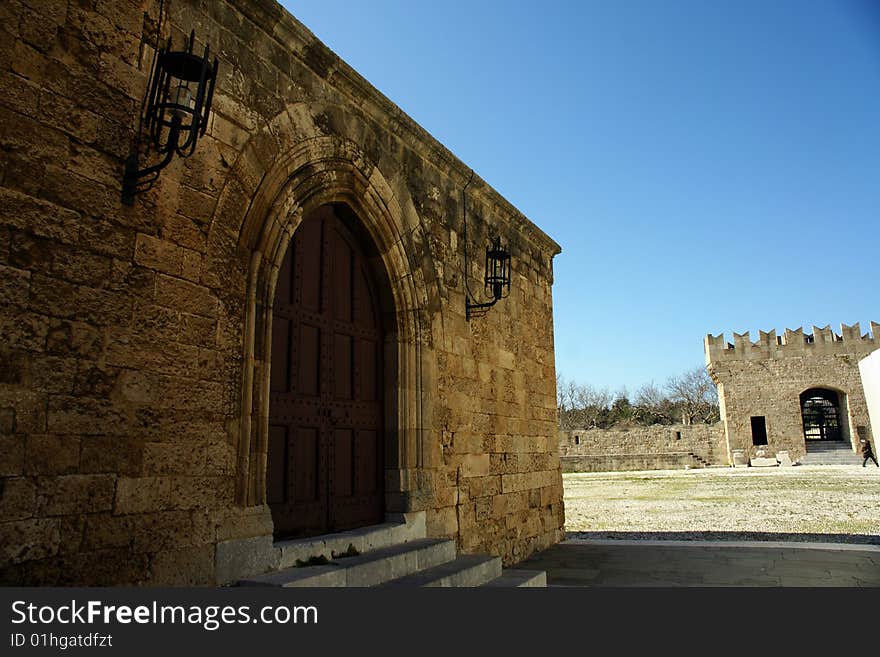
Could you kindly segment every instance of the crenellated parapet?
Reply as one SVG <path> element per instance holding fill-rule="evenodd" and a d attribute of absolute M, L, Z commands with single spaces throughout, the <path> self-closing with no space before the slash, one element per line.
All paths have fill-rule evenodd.
<path fill-rule="evenodd" d="M 707 365 L 738 360 L 761 360 L 820 355 L 852 354 L 861 355 L 870 353 L 880 347 L 880 323 L 870 322 L 870 332 L 862 335 L 859 322 L 849 326 L 841 323 L 839 333 L 835 333 L 828 324 L 823 328 L 812 326 L 812 332 L 806 334 L 802 327 L 795 330 L 787 329 L 779 336 L 774 329 L 768 332 L 760 331 L 758 341 L 752 342 L 749 331 L 742 334 L 733 333 L 733 342 L 727 342 L 723 333 L 716 336 L 709 334 L 705 337 L 704 346 Z"/>

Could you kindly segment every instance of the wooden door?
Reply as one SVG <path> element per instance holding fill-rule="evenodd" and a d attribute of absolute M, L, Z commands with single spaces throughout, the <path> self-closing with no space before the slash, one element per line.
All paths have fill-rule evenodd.
<path fill-rule="evenodd" d="M 384 514 L 383 403 L 383 338 L 377 291 L 362 247 L 328 205 L 306 218 L 297 229 L 279 272 L 273 310 L 269 435 L 267 463 L 267 494 L 277 537 L 307 536 L 349 529 L 381 522 Z"/>

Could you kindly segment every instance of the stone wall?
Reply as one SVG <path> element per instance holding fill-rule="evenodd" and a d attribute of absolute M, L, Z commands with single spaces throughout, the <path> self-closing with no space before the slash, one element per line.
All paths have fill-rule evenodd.
<path fill-rule="evenodd" d="M 211 584 L 236 575 L 218 571 L 219 555 L 246 549 L 251 569 L 265 567 L 259 552 L 272 549 L 272 521 L 265 501 L 267 380 L 271 359 L 270 323 L 274 273 L 301 216 L 323 203 L 344 203 L 356 210 L 392 286 L 394 388 L 386 392 L 386 507 L 389 512 L 425 512 L 429 535 L 454 537 L 465 552 L 491 552 L 512 563 L 562 538 L 563 504 L 557 440 L 551 290 L 553 257 L 560 248 L 476 175 L 468 188 L 469 249 L 479 255 L 494 234 L 512 247 L 512 293 L 483 318 L 466 322 L 461 198 L 471 171 L 271 0 L 168 0 L 163 35 L 178 44 L 194 29 L 199 50 L 207 41 L 220 60 L 213 115 L 193 157 L 173 160 L 153 188 L 129 208 L 119 203 L 123 164 L 134 136 L 155 42 L 159 1 L 6 0 L 0 8 L 0 542 L 0 582 L 7 584 Z M 471 289 L 482 289 L 480 257 L 468 272 Z"/>
<path fill-rule="evenodd" d="M 690 452 L 671 452 L 655 454 L 619 454 L 572 456 L 561 457 L 562 469 L 563 473 L 612 472 L 661 470 L 679 470 L 689 468 L 699 468 L 707 467 Z"/>
<path fill-rule="evenodd" d="M 727 463 L 722 424 L 718 423 L 713 425 L 702 424 L 686 425 L 656 425 L 625 428 L 578 430 L 559 433 L 560 453 L 564 472 L 581 472 L 652 469 L 677 469 L 685 466 L 702 467 Z"/>
<path fill-rule="evenodd" d="M 801 393 L 812 388 L 825 388 L 837 392 L 840 398 L 840 411 L 843 440 L 854 447 L 858 440 L 858 428 L 863 426 L 869 436 L 871 431 L 866 402 L 858 367 L 858 360 L 877 348 L 876 338 L 880 325 L 871 323 L 872 335 L 862 335 L 858 323 L 851 327 L 842 324 L 839 336 L 828 327 L 821 329 L 814 326 L 812 334 L 804 334 L 803 329 L 785 331 L 783 336 L 777 336 L 775 331 L 762 332 L 758 341 L 753 344 L 747 331 L 744 335 L 734 334 L 734 344 L 726 343 L 723 335 L 706 337 L 705 348 L 708 371 L 718 386 L 721 414 L 725 427 L 725 440 L 728 451 L 741 449 L 752 458 L 760 448 L 771 454 L 787 449 L 794 461 L 804 456 L 806 449 L 800 401 Z M 763 447 L 753 445 L 751 423 L 752 416 L 765 417 L 768 445 Z"/>

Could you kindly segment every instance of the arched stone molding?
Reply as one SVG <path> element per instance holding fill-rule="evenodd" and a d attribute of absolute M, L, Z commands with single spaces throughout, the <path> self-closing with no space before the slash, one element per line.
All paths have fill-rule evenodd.
<path fill-rule="evenodd" d="M 236 503 L 242 506 L 264 505 L 268 430 L 268 394 L 270 377 L 272 304 L 280 264 L 301 218 L 323 204 L 344 203 L 355 213 L 376 250 L 373 258 L 376 269 L 387 281 L 391 296 L 386 302 L 386 370 L 393 372 L 391 389 L 386 389 L 386 508 L 390 513 L 423 509 L 425 498 L 412 494 L 431 459 L 426 440 L 430 434 L 432 390 L 436 389 L 435 360 L 432 345 L 430 297 L 427 281 L 436 280 L 430 257 L 425 257 L 428 242 L 413 203 L 401 186 L 393 188 L 384 174 L 353 140 L 341 135 L 303 134 L 304 121 L 290 119 L 305 112 L 304 107 L 291 107 L 249 141 L 234 164 L 220 198 L 209 235 L 209 257 L 236 257 L 247 260 L 247 294 L 244 315 L 240 413 L 236 449 Z M 369 127 L 359 126 L 356 117 L 348 117 L 344 124 L 363 134 Z"/>

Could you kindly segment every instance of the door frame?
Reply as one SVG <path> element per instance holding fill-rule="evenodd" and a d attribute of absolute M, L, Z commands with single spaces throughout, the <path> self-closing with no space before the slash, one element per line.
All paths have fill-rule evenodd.
<path fill-rule="evenodd" d="M 289 269 L 282 268 L 290 278 L 289 301 L 283 302 L 293 314 L 291 327 L 294 331 L 285 333 L 288 341 L 296 340 L 298 321 L 316 322 L 323 327 L 319 357 L 315 363 L 321 380 L 317 397 L 303 394 L 293 382 L 299 379 L 289 368 L 293 366 L 292 354 L 303 346 L 294 346 L 276 362 L 272 362 L 272 368 L 283 367 L 286 372 L 287 391 L 270 388 L 270 429 L 284 426 L 285 446 L 280 454 L 269 449 L 266 459 L 280 459 L 274 463 L 267 462 L 267 486 L 270 482 L 268 473 L 283 465 L 283 475 L 276 474 L 275 482 L 286 481 L 291 473 L 290 433 L 298 428 L 316 426 L 315 481 L 320 490 L 315 500 L 290 501 L 291 485 L 285 484 L 284 501 L 268 502 L 276 520 L 276 531 L 279 538 L 313 535 L 356 528 L 371 523 L 364 516 L 375 516 L 375 522 L 382 522 L 384 510 L 384 410 L 384 391 L 397 385 L 384 371 L 385 351 L 382 297 L 390 298 L 390 293 L 379 287 L 387 285 L 387 280 L 378 280 L 367 256 L 376 250 L 360 227 L 360 220 L 345 204 L 322 205 L 304 219 L 317 225 L 319 247 L 296 247 L 297 236 L 303 228 L 302 223 L 294 234 L 281 261 L 290 262 Z M 355 255 L 356 271 L 352 271 L 352 283 L 359 277 L 364 276 L 362 307 L 367 303 L 369 315 L 373 320 L 367 328 L 358 323 L 354 314 L 344 325 L 354 330 L 353 336 L 370 334 L 377 358 L 372 401 L 367 401 L 355 396 L 359 384 L 353 384 L 349 401 L 335 397 L 333 380 L 337 369 L 332 363 L 336 356 L 329 335 L 340 329 L 333 304 L 326 305 L 336 294 L 331 288 L 337 279 L 332 273 L 334 239 L 343 240 Z M 356 516 L 345 519 L 346 510 L 352 508 L 357 497 L 339 497 L 334 494 L 336 488 L 334 459 L 338 456 L 334 446 L 337 424 L 336 405 L 342 405 L 345 417 L 357 418 L 357 408 L 370 408 L 368 415 L 377 423 L 373 428 L 375 465 L 369 480 L 376 486 L 373 493 L 361 494 L 362 501 L 369 501 Z M 322 255 L 312 273 L 322 279 L 319 307 L 314 309 L 303 308 L 297 296 L 297 280 L 303 285 L 301 266 L 297 261 L 303 253 L 301 248 L 318 248 Z M 279 409 L 291 402 L 297 410 L 292 425 L 279 420 Z M 358 439 L 357 419 L 352 419 L 352 450 L 357 450 Z M 311 522 L 297 521 L 295 516 L 300 512 L 311 518 Z M 272 397 L 283 405 L 273 410 Z M 307 474 L 307 470 L 297 470 L 292 475 Z M 324 524 L 319 527 L 315 524 L 322 515 Z M 289 525 L 281 531 L 277 522 Z M 350 466 L 355 469 L 356 455 Z M 273 322 L 277 319 L 273 306 Z M 280 301 L 273 296 L 273 305 Z M 358 479 L 352 471 L 353 482 Z M 357 452 L 366 457 L 367 452 Z"/>
<path fill-rule="evenodd" d="M 439 464 L 439 445 L 432 441 L 433 396 L 427 391 L 436 390 L 437 380 L 427 282 L 434 274 L 430 260 L 413 257 L 413 243 L 429 244 L 411 200 L 395 195 L 385 178 L 351 142 L 333 137 L 319 137 L 299 146 L 275 164 L 280 180 L 268 175 L 250 204 L 238 237 L 239 246 L 251 254 L 247 268 L 247 297 L 244 323 L 241 409 L 236 438 L 235 502 L 239 507 L 262 507 L 267 515 L 266 478 L 268 435 L 268 395 L 270 378 L 272 306 L 280 262 L 302 217 L 321 205 L 343 203 L 360 219 L 360 225 L 377 250 L 367 258 L 376 275 L 386 279 L 377 286 L 389 295 L 380 299 L 385 333 L 384 368 L 387 384 L 384 391 L 385 417 L 385 514 L 421 511 L 431 507 L 432 500 L 424 492 L 427 472 Z M 412 269 L 412 262 L 418 263 L 419 272 Z"/>

